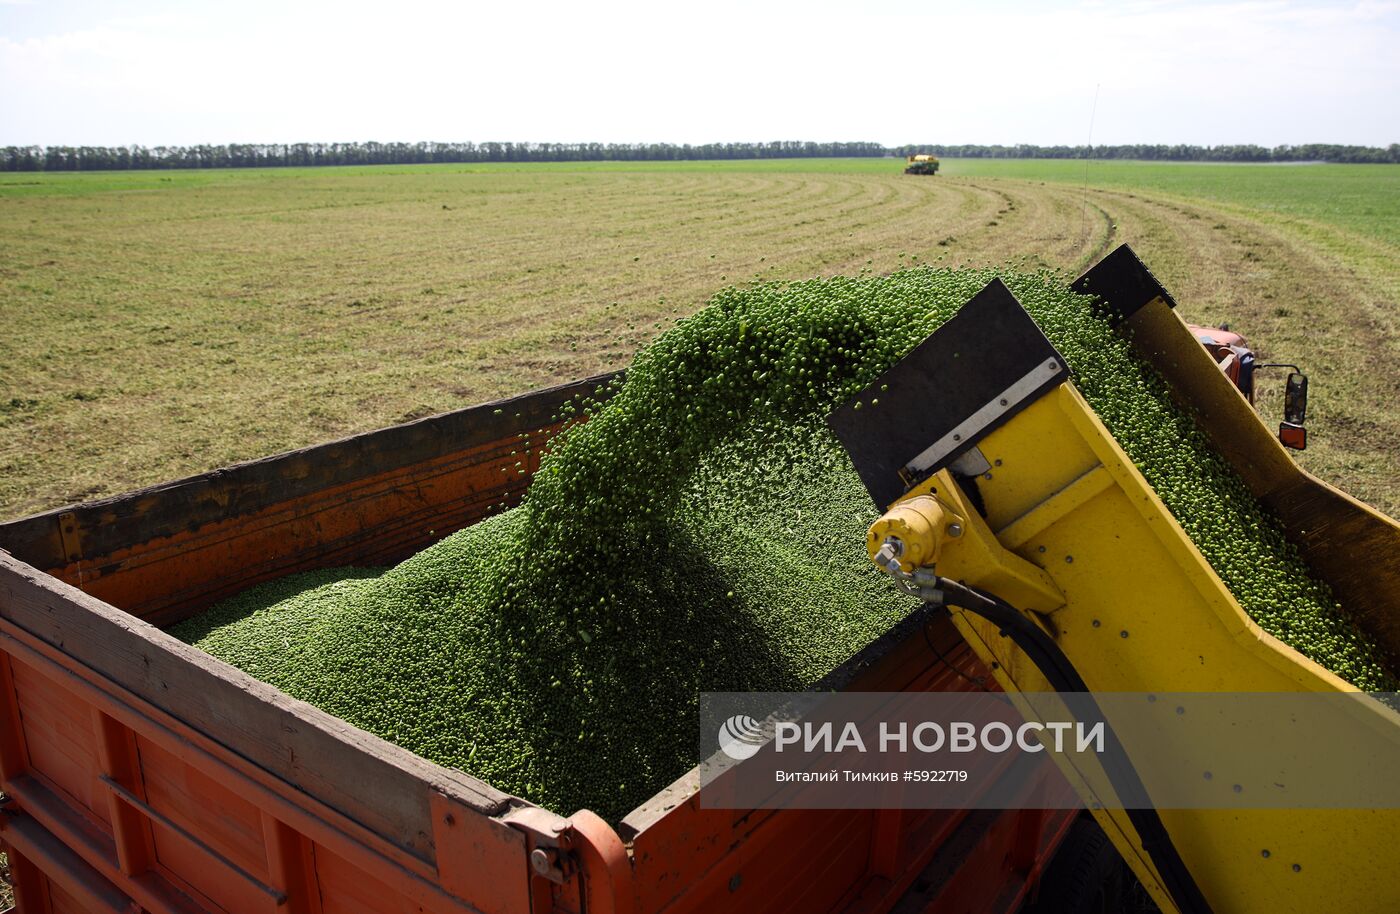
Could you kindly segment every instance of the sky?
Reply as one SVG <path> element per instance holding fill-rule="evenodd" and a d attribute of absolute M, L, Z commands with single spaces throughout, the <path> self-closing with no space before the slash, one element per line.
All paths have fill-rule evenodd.
<path fill-rule="evenodd" d="M 211 4 L 192 0 L 0 0 L 0 145 L 176 145 L 231 142 L 440 141 L 675 142 L 865 140 L 886 143 L 1085 143 L 1292 144 L 1308 142 L 1384 145 L 1400 141 L 1400 0 L 1255 0 L 1215 3 L 1178 0 L 938 2 L 934 0 L 721 0 L 623 3 L 544 0 L 440 3 L 417 0 L 246 0 Z"/>

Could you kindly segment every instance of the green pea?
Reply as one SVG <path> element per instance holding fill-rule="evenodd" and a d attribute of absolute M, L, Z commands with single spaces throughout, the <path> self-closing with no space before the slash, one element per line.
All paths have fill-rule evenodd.
<path fill-rule="evenodd" d="M 563 814 L 585 806 L 616 820 L 694 765 L 700 691 L 806 690 L 878 636 L 915 605 L 867 560 L 863 534 L 876 513 L 847 456 L 825 425 L 825 415 L 869 385 L 997 275 L 1007 283 L 1067 360 L 1081 392 L 1241 605 L 1264 629 L 1364 690 L 1397 690 L 1390 658 L 1352 621 L 1188 415 L 1172 402 L 1162 381 L 1104 321 L 1093 299 L 1068 292 L 1066 277 L 1048 271 L 940 269 L 923 265 L 890 274 L 730 286 L 640 350 L 608 400 L 580 399 L 559 412 L 575 421 L 545 448 L 524 503 L 441 540 L 387 572 L 352 570 L 285 579 L 241 595 L 178 627 L 177 634 L 294 695 L 439 763 L 460 768 Z"/>

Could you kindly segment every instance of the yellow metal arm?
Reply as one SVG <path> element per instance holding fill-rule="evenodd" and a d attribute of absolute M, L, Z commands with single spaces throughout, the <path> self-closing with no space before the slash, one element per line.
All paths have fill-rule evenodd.
<path fill-rule="evenodd" d="M 975 480 L 986 515 L 979 513 L 951 473 L 945 469 L 912 490 L 870 529 L 880 539 L 905 528 L 920 530 L 918 556 L 936 556 L 932 572 L 997 594 L 1032 618 L 1055 642 L 1093 692 L 1302 692 L 1355 691 L 1353 687 L 1259 629 L 1237 603 L 1078 392 L 1066 381 L 977 443 L 991 468 Z M 1400 879 L 1378 879 L 1373 859 L 1360 848 L 1394 847 L 1400 840 L 1400 811 L 1278 810 L 1162 810 L 1160 814 L 1174 844 L 1215 911 L 1400 910 Z M 1023 694 L 1022 710 L 1034 714 L 1033 693 L 1055 689 L 1035 663 L 994 625 L 968 612 L 954 611 L 953 622 L 1007 692 Z M 1093 812 L 1163 910 L 1176 910 L 1124 810 L 1097 809 Z M 1061 758 L 1057 759 L 1088 803 L 1112 804 L 1101 770 L 1076 770 Z M 932 500 L 945 516 L 960 517 L 960 536 L 948 537 L 945 526 L 908 524 L 910 506 Z M 1393 713 L 1376 702 L 1357 702 L 1357 713 L 1374 715 L 1376 727 L 1397 727 Z M 1198 763 L 1192 758 L 1144 758 L 1126 750 L 1144 768 Z M 1268 864 L 1273 854 L 1283 854 L 1300 872 Z"/>
<path fill-rule="evenodd" d="M 873 498 L 891 509 L 871 528 L 867 545 L 874 560 L 912 593 L 977 610 L 950 608 L 954 624 L 1026 716 L 1043 721 L 1062 710 L 1051 691 L 1092 691 L 1100 710 L 1114 693 L 1131 699 L 1102 714 L 1121 741 L 1131 777 L 1105 776 L 1114 759 L 1052 755 L 1161 908 L 1235 912 L 1400 911 L 1400 882 L 1388 860 L 1400 840 L 1400 798 L 1368 803 L 1392 782 L 1367 778 L 1373 768 L 1400 760 L 1400 715 L 1264 632 L 1250 619 L 1076 389 L 1061 357 L 1005 286 L 994 281 L 878 381 L 882 410 L 856 412 L 868 389 L 829 418 Z M 1400 656 L 1400 524 L 1301 472 L 1173 311 L 1171 297 L 1125 245 L 1073 285 L 1094 296 L 1189 409 L 1262 505 L 1277 517 L 1291 542 L 1372 637 Z M 1320 801 L 1305 803 L 1284 779 L 1304 770 L 1350 771 L 1362 790 L 1348 794 L 1361 809 L 1279 808 L 1228 799 L 1254 791 L 1278 798 L 1278 805 L 1326 807 L 1335 795 L 1324 778 Z M 1292 695 L 1282 720 L 1234 717 L 1204 713 L 1211 695 Z M 1190 787 L 1175 808 L 1121 810 L 1114 786 L 1146 786 L 1149 805 L 1160 807 L 1158 788 Z M 1146 710 L 1161 692 L 1180 696 L 1164 716 Z M 1325 700 L 1325 713 L 1299 722 L 1308 698 Z M 1296 736 L 1291 749 L 1273 746 L 1284 729 Z"/>

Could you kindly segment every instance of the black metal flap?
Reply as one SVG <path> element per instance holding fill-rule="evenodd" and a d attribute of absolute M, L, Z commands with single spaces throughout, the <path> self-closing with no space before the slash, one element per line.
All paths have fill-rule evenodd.
<path fill-rule="evenodd" d="M 916 484 L 952 462 L 1035 399 L 1070 376 L 1063 359 L 1008 288 L 998 279 L 991 282 L 942 326 L 865 390 L 835 411 L 827 421 L 849 453 L 856 468 L 877 506 L 883 509 Z"/>
<path fill-rule="evenodd" d="M 1070 285 L 1071 290 L 1078 293 L 1098 296 L 1114 324 L 1122 323 L 1154 299 L 1160 297 L 1172 308 L 1177 307 L 1174 300 L 1127 244 L 1122 244 Z"/>

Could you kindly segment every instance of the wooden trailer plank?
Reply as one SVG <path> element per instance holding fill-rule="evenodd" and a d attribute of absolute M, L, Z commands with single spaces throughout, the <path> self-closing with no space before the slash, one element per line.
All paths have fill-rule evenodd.
<path fill-rule="evenodd" d="M 117 688 L 127 690 L 238 753 L 281 779 L 313 795 L 429 862 L 433 860 L 424 782 L 438 784 L 484 815 L 498 814 L 508 807 L 512 798 L 467 775 L 451 776 L 442 768 L 266 685 L 149 625 L 0 554 L 0 616 L 109 680 Z"/>
<path fill-rule="evenodd" d="M 96 707 L 88 706 L 98 744 L 99 769 L 104 778 L 144 800 L 146 796 L 133 731 Z M 154 837 L 150 820 L 137 809 L 125 802 L 117 792 L 107 786 L 109 818 L 121 871 L 131 876 L 150 869 L 155 856 Z"/>
<path fill-rule="evenodd" d="M 10 844 L 0 841 L 0 849 L 7 853 L 15 910 L 24 914 L 50 914 L 49 893 L 51 881 L 40 868 L 28 859 L 25 852 L 32 851 L 32 845 L 23 843 L 23 838 L 15 833 L 13 829 L 6 830 L 4 818 L 0 818 L 0 838 L 8 836 L 14 843 Z M 100 903 L 93 906 L 95 911 L 113 911 L 111 907 L 103 907 Z"/>
<path fill-rule="evenodd" d="M 28 767 L 28 750 L 23 738 L 18 700 L 14 682 L 12 661 L 8 653 L 0 650 L 0 782 L 20 775 Z"/>
<path fill-rule="evenodd" d="M 320 885 L 316 878 L 313 845 L 308 838 L 264 811 L 262 818 L 265 845 L 268 849 L 269 867 L 272 884 L 287 896 L 286 914 L 323 914 L 320 902 Z"/>
<path fill-rule="evenodd" d="M 22 661 L 12 660 L 10 664 L 14 683 L 20 732 L 28 750 L 23 770 L 40 773 L 51 786 L 64 792 L 89 815 L 109 826 L 109 813 L 104 789 L 98 779 L 97 748 L 88 711 L 72 694 L 59 683 Z"/>
<path fill-rule="evenodd" d="M 70 658 L 0 617 L 0 646 L 51 673 L 71 676 L 73 688 L 87 701 L 143 735 L 159 739 L 163 747 L 203 770 L 215 770 L 249 796 L 255 796 L 269 814 L 281 818 L 316 844 L 329 847 L 362 870 L 376 873 L 426 909 L 456 912 L 473 909 L 441 888 L 431 865 L 314 798 L 235 755 L 225 747 L 187 728 L 184 723 L 128 694 L 112 689 L 110 683 L 85 668 L 69 669 Z M 440 768 L 438 783 L 423 782 L 425 791 L 438 790 L 457 773 Z M 567 821 L 544 810 L 530 807 L 529 811 L 561 828 Z M 75 844 L 89 847 L 98 857 L 116 854 L 81 837 Z M 485 820 L 502 829 L 511 827 L 497 819 Z M 26 776 L 14 794 L 27 793 Z M 57 811 L 71 819 L 72 806 Z"/>
<path fill-rule="evenodd" d="M 112 552 L 95 561 L 89 558 L 54 573 L 85 591 L 157 625 L 166 626 L 193 615 L 219 599 L 296 571 L 347 564 L 384 564 L 397 562 L 456 530 L 520 501 L 529 477 L 517 474 L 510 444 L 500 444 L 435 461 L 420 474 L 417 467 L 389 471 L 276 504 L 252 514 L 234 516 Z"/>
<path fill-rule="evenodd" d="M 100 830 L 61 794 L 53 790 L 36 775 L 25 775 L 4 785 L 6 790 L 18 803 L 24 814 L 13 818 L 16 824 L 27 821 L 37 824 L 43 833 L 48 834 L 75 854 L 87 868 L 122 890 L 152 914 L 203 914 L 208 908 L 199 904 L 180 888 L 153 871 L 135 874 L 123 874 L 111 833 Z M 47 868 L 45 874 L 53 875 Z"/>
<path fill-rule="evenodd" d="M 84 862 L 70 849 L 32 820 L 24 817 L 0 816 L 0 846 L 8 851 L 11 870 L 15 880 L 16 914 L 141 914 L 140 907 Z"/>
<path fill-rule="evenodd" d="M 259 880 L 265 881 L 270 877 L 267 849 L 264 844 L 262 818 L 256 804 L 219 780 L 216 772 L 203 771 L 182 761 L 152 741 L 138 736 L 141 778 L 144 796 L 135 796 L 136 803 L 146 805 L 154 815 L 171 823 L 171 828 L 193 834 L 213 852 Z"/>

